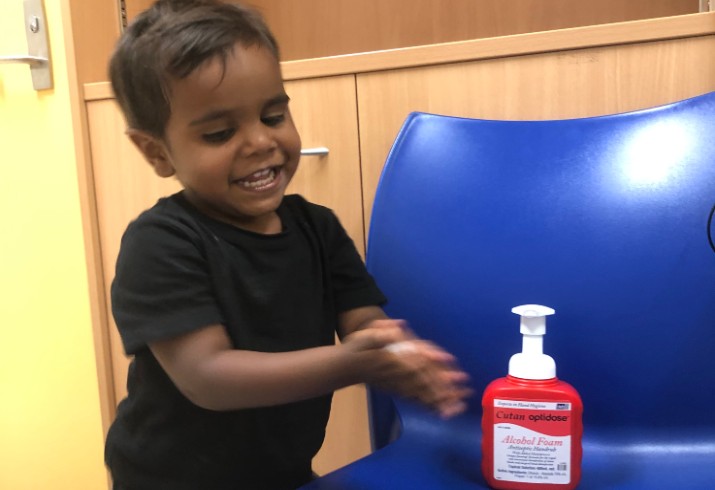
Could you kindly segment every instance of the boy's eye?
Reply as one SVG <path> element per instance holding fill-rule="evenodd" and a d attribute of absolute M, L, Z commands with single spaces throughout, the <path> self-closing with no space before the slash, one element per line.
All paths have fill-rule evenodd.
<path fill-rule="evenodd" d="M 203 134 L 202 137 L 206 142 L 213 143 L 221 143 L 229 140 L 235 133 L 235 129 L 231 128 L 226 129 L 209 133 Z"/>
<path fill-rule="evenodd" d="M 282 123 L 285 119 L 285 114 L 275 114 L 277 115 L 266 116 L 261 119 L 264 124 L 268 126 L 276 126 Z"/>

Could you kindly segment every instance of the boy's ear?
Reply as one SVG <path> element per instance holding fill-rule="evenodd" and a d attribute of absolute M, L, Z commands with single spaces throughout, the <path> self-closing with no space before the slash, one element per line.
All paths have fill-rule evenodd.
<path fill-rule="evenodd" d="M 175 171 L 167 151 L 165 143 L 160 139 L 150 134 L 140 130 L 134 129 L 128 129 L 127 135 L 142 154 L 147 161 L 153 168 L 156 174 L 161 177 L 169 177 L 174 175 Z"/>

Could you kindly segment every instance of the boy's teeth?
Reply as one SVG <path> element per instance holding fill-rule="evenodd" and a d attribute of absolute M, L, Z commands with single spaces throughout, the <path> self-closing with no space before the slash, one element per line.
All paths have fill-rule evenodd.
<path fill-rule="evenodd" d="M 252 178 L 260 178 L 268 175 L 272 170 L 271 168 L 268 168 L 257 172 L 252 175 Z"/>
<path fill-rule="evenodd" d="M 242 186 L 253 189 L 258 188 L 265 186 L 269 184 L 275 179 L 276 175 L 275 169 L 271 168 L 268 168 L 263 170 L 256 172 L 247 178 L 239 181 Z"/>

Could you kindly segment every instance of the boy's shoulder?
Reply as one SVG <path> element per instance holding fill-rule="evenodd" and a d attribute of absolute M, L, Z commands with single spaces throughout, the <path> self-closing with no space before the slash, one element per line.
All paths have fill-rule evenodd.
<path fill-rule="evenodd" d="M 318 204 L 309 201 L 299 194 L 284 195 L 282 207 L 288 210 L 297 217 L 322 227 L 332 225 L 339 222 L 333 211 L 328 207 Z"/>
<path fill-rule="evenodd" d="M 179 192 L 169 196 L 160 198 L 154 205 L 140 213 L 136 218 L 129 223 L 125 232 L 125 237 L 130 236 L 134 237 L 143 236 L 152 237 L 157 234 L 163 235 L 167 233 L 174 235 L 178 232 L 182 235 L 196 235 L 201 234 L 201 228 L 196 218 L 184 201 L 183 195 Z"/>
<path fill-rule="evenodd" d="M 156 203 L 143 211 L 130 223 L 130 227 L 145 225 L 152 223 L 171 221 L 175 221 L 180 222 L 185 220 L 189 215 L 188 210 L 181 203 L 182 199 L 181 192 L 158 199 Z"/>
<path fill-rule="evenodd" d="M 287 207 L 304 209 L 310 212 L 319 213 L 330 213 L 331 211 L 328 207 L 308 201 L 305 197 L 299 194 L 286 194 L 283 199 L 282 205 Z"/>

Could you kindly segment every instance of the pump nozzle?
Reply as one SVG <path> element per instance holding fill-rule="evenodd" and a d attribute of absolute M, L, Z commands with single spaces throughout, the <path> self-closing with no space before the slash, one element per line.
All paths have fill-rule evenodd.
<path fill-rule="evenodd" d="M 512 312 L 521 316 L 520 328 L 523 338 L 522 353 L 516 354 L 509 361 L 509 375 L 523 379 L 549 379 L 556 376 L 556 369 L 554 360 L 550 356 L 543 354 L 543 336 L 546 332 L 546 317 L 555 313 L 554 309 L 541 305 L 529 304 L 513 307 Z"/>
<path fill-rule="evenodd" d="M 551 315 L 555 314 L 555 310 L 545 306 L 532 304 L 528 304 L 515 307 L 510 311 L 521 316 L 520 332 L 523 334 L 534 335 L 544 335 L 546 332 L 546 321 L 545 317 Z"/>

